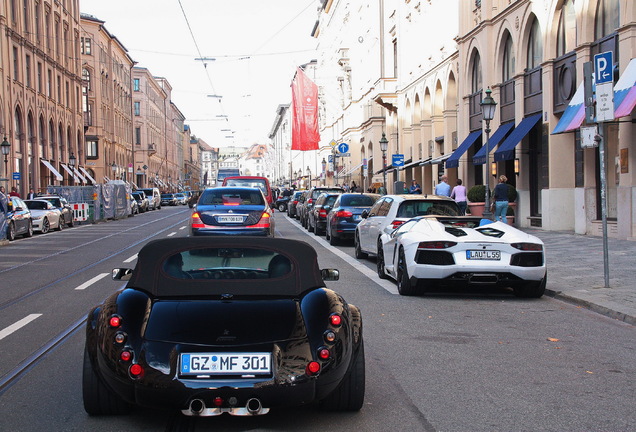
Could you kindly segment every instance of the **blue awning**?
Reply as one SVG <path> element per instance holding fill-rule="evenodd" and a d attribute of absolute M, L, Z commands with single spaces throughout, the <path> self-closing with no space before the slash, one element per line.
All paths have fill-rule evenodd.
<path fill-rule="evenodd" d="M 514 158 L 514 149 L 519 142 L 523 139 L 541 118 L 542 114 L 540 113 L 524 118 L 521 122 L 510 135 L 502 144 L 494 154 L 494 160 L 496 161 L 509 160 Z"/>
<path fill-rule="evenodd" d="M 514 126 L 514 122 L 510 122 L 501 125 L 497 130 L 489 139 L 489 146 L 491 152 Z M 486 147 L 484 144 L 477 152 L 473 157 L 473 165 L 482 165 L 486 163 L 487 156 L 486 153 Z"/>
<path fill-rule="evenodd" d="M 474 143 L 478 139 L 482 132 L 483 131 L 479 130 L 469 134 L 466 138 L 461 144 L 446 161 L 445 165 L 447 169 L 450 168 L 457 168 L 459 165 L 459 159 Z"/>

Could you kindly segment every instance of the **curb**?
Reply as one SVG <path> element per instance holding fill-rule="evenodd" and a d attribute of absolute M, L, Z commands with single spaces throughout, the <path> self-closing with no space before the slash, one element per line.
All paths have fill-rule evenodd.
<path fill-rule="evenodd" d="M 636 326 L 636 316 L 634 316 L 613 310 L 608 308 L 582 299 L 565 294 L 561 291 L 556 291 L 546 288 L 545 295 L 572 304 L 583 307 L 591 311 L 628 324 Z"/>

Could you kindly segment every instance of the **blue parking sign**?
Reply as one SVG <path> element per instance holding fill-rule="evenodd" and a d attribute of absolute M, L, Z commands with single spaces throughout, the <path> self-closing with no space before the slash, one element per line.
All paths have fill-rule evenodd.
<path fill-rule="evenodd" d="M 607 51 L 594 56 L 594 73 L 595 81 L 596 85 L 606 83 L 613 82 L 613 55 L 612 51 Z"/>
<path fill-rule="evenodd" d="M 12 176 L 13 180 L 19 180 L 21 179 L 21 175 L 20 172 L 13 172 Z"/>

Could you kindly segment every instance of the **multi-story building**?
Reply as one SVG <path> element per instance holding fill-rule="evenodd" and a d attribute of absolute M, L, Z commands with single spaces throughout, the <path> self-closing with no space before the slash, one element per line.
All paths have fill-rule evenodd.
<path fill-rule="evenodd" d="M 21 194 L 25 195 L 29 188 L 43 189 L 49 184 L 78 184 L 88 180 L 77 168 L 85 168 L 86 157 L 83 144 L 83 127 L 81 103 L 81 72 L 79 5 L 78 0 L 57 1 L 41 0 L 36 2 L 5 2 L 0 11 L 0 27 L 2 34 L 0 45 L 0 77 L 4 83 L 0 88 L 0 131 L 9 150 L 2 171 L 8 185 L 17 187 Z"/>
<path fill-rule="evenodd" d="M 81 13 L 82 100 L 84 120 L 86 155 L 86 164 L 90 175 L 98 182 L 113 180 L 135 181 L 132 170 L 134 160 L 133 147 L 133 140 L 137 138 L 133 133 L 132 124 L 133 120 L 131 86 L 131 71 L 135 63 L 121 42 L 105 28 L 104 22 L 91 15 Z"/>

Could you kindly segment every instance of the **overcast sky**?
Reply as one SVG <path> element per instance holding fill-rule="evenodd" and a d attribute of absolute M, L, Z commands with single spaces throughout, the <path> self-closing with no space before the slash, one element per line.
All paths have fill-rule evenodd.
<path fill-rule="evenodd" d="M 318 0 L 80 0 L 80 10 L 104 21 L 106 29 L 120 40 L 138 66 L 148 68 L 153 75 L 167 78 L 173 88 L 173 101 L 185 116 L 194 134 L 214 147 L 269 143 L 268 135 L 274 122 L 278 105 L 291 103 L 290 86 L 296 67 L 316 58 L 316 40 L 309 36 L 317 18 Z M 214 94 L 223 96 L 222 99 L 207 97 Z M 202 62 L 197 58 L 216 58 Z M 228 115 L 227 120 L 216 116 Z"/>

